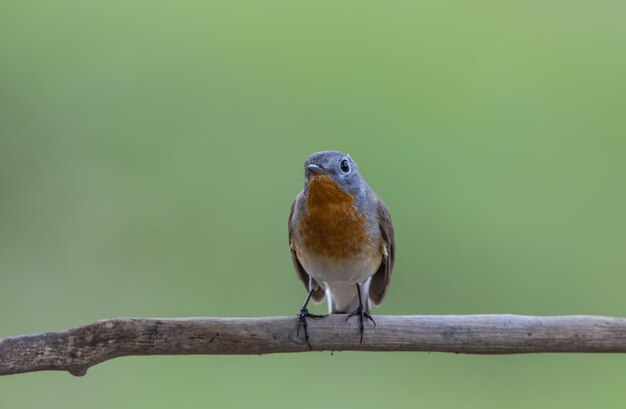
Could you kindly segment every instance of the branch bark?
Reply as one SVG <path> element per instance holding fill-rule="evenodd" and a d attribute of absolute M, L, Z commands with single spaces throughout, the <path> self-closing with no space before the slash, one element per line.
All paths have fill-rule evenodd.
<path fill-rule="evenodd" d="M 260 354 L 309 351 L 302 335 L 296 336 L 296 317 L 270 317 L 266 318 L 132 318 L 103 320 L 84 326 L 64 331 L 25 335 L 0 339 L 0 375 L 4 375 L 47 370 L 65 370 L 76 376 L 83 376 L 89 367 L 113 358 L 132 355 L 244 354 Z M 367 322 L 363 342 L 359 344 L 358 319 L 353 318 L 346 324 L 344 315 L 334 315 L 319 319 L 308 319 L 312 348 L 318 351 L 428 351 L 476 354 L 505 354 L 547 352 L 626 352 L 626 318 L 617 318 L 594 316 L 565 316 L 541 317 L 506 315 L 420 316 L 376 316 L 377 327 Z"/>

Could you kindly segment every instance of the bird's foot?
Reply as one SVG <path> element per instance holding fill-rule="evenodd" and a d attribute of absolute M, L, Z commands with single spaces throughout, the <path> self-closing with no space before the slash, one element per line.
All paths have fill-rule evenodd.
<path fill-rule="evenodd" d="M 308 331 L 308 325 L 306 319 L 309 318 L 322 318 L 328 316 L 325 315 L 310 314 L 307 308 L 303 307 L 297 314 L 297 336 L 299 336 L 300 330 L 303 329 L 305 337 L 306 342 L 309 349 L 312 350 L 312 345 L 311 347 Z"/>
<path fill-rule="evenodd" d="M 351 317 L 355 316 L 359 316 L 360 324 L 360 343 L 362 343 L 364 331 L 364 323 L 365 319 L 369 319 L 376 327 L 376 323 L 372 316 L 367 312 L 363 305 L 360 305 L 357 309 L 348 314 L 346 321 L 347 322 Z"/>

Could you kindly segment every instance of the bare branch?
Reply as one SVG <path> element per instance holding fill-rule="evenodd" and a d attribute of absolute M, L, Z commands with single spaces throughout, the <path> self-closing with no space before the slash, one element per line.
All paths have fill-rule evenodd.
<path fill-rule="evenodd" d="M 113 358 L 132 355 L 243 354 L 259 354 L 309 351 L 302 335 L 296 336 L 296 321 L 294 317 L 271 317 L 267 318 L 181 318 L 177 319 L 137 318 L 104 320 L 66 331 L 35 334 L 0 339 L 0 375 L 5 375 L 44 370 L 66 370 L 77 376 L 84 375 L 89 367 Z M 540 317 L 505 315 L 423 316 L 376 316 L 377 327 L 367 323 L 363 344 L 359 344 L 357 318 L 345 323 L 346 315 L 334 315 L 321 319 L 308 319 L 313 350 L 342 351 L 431 351 L 476 354 L 503 354 L 545 352 L 626 352 L 626 318 L 617 318 L 593 316 L 568 316 Z"/>

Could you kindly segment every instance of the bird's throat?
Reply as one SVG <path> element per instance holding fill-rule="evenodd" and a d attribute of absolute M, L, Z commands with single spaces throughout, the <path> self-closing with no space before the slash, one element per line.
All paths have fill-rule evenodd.
<path fill-rule="evenodd" d="M 317 175 L 310 178 L 309 183 L 309 187 L 306 200 L 308 209 L 312 210 L 315 208 L 322 208 L 328 206 L 345 205 L 354 206 L 355 201 L 353 196 L 347 193 L 330 177 L 326 175 Z"/>

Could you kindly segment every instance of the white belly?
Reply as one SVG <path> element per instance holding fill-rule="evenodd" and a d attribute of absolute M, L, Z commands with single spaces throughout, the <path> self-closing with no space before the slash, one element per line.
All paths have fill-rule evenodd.
<path fill-rule="evenodd" d="M 298 252 L 298 257 L 306 272 L 314 278 L 320 284 L 324 283 L 341 284 L 348 285 L 357 283 L 362 284 L 377 271 L 382 261 L 382 253 L 374 251 L 371 247 L 357 255 L 351 257 L 339 259 L 332 259 L 313 254 L 306 254 L 306 252 Z"/>

